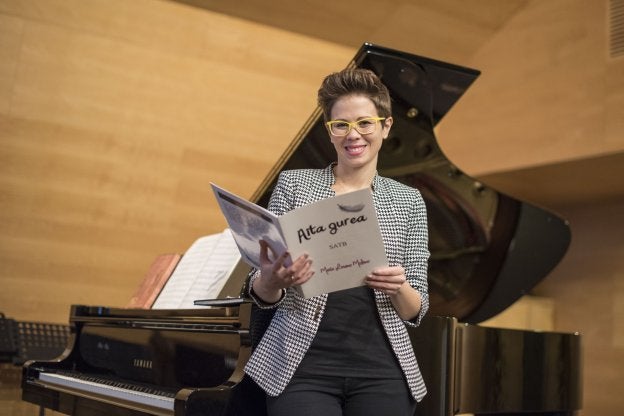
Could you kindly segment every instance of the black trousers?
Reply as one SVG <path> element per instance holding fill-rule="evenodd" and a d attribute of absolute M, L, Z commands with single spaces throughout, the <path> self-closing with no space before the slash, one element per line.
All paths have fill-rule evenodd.
<path fill-rule="evenodd" d="M 411 395 L 405 381 L 401 379 L 380 379 L 337 377 L 318 377 L 308 378 L 295 376 L 280 396 L 267 398 L 268 416 L 412 416 L 416 409 L 416 402 Z"/>

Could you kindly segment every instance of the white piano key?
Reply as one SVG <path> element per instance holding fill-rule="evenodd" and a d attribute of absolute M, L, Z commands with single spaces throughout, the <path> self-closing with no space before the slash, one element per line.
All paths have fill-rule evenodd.
<path fill-rule="evenodd" d="M 73 389 L 105 396 L 111 398 L 123 400 L 134 403 L 138 403 L 163 409 L 173 411 L 174 407 L 174 398 L 136 391 L 80 379 L 64 375 L 44 372 L 39 374 L 39 380 L 43 382 Z"/>

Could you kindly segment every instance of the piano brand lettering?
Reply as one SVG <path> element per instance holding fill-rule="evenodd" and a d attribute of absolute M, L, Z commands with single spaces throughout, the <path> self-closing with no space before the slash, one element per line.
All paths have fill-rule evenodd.
<path fill-rule="evenodd" d="M 133 366 L 139 368 L 148 369 L 152 369 L 153 365 L 153 364 L 152 360 L 140 359 L 137 358 L 133 359 Z"/>
<path fill-rule="evenodd" d="M 322 225 L 310 225 L 306 228 L 302 228 L 297 231 L 299 242 L 300 244 L 304 240 L 310 240 L 313 235 L 325 232 L 329 229 L 330 234 L 334 235 L 342 227 L 346 226 L 350 224 L 354 224 L 367 221 L 367 216 L 362 215 L 355 217 L 348 217 L 338 221 L 330 222 L 326 227 Z"/>

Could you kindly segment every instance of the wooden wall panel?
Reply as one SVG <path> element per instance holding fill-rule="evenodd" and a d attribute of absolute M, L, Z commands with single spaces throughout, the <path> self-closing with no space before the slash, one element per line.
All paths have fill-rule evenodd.
<path fill-rule="evenodd" d="M 591 416 L 617 414 L 624 404 L 624 398 L 620 393 L 624 385 L 624 374 L 621 370 L 624 360 L 624 317 L 622 306 L 624 302 L 624 270 L 621 259 L 624 255 L 624 224 L 621 217 L 624 210 L 624 199 L 608 203 L 588 204 L 567 208 L 564 213 L 573 226 L 572 242 L 568 253 L 557 267 L 534 291 L 535 295 L 552 298 L 555 305 L 554 321 L 556 330 L 564 332 L 580 332 L 582 336 L 583 352 L 584 399 L 582 415 Z"/>
<path fill-rule="evenodd" d="M 482 326 L 497 328 L 504 328 L 524 330 L 547 331 L 555 331 L 554 322 L 555 305 L 554 299 L 529 295 L 525 295 L 499 314 L 478 324 Z"/>
<path fill-rule="evenodd" d="M 605 77 L 606 88 L 608 93 L 605 99 L 605 141 L 609 147 L 620 146 L 623 141 L 624 129 L 624 56 L 614 59 L 609 59 Z"/>
<path fill-rule="evenodd" d="M 607 1 L 588 2 L 580 0 L 550 0 L 533 2 L 521 10 L 466 63 L 483 71 L 482 75 L 440 127 L 441 142 L 448 156 L 466 171 L 474 176 L 624 152 L 624 138 L 621 133 L 624 108 L 622 104 L 624 64 L 609 59 L 607 52 Z"/>
<path fill-rule="evenodd" d="M 167 1 L 110 1 L 44 0 L 40 1 L 0 1 L 0 57 L 0 246 L 0 310 L 15 319 L 66 322 L 71 303 L 125 306 L 156 254 L 183 251 L 199 236 L 221 231 L 225 226 L 209 188 L 210 180 L 250 197 L 314 109 L 317 85 L 327 72 L 344 67 L 354 54 L 353 50 Z"/>
<path fill-rule="evenodd" d="M 21 36 L 23 28 L 23 22 L 21 19 L 0 14 L 0 113 L 4 114 L 9 111 L 10 101 L 10 92 L 12 88 L 21 45 Z"/>
<path fill-rule="evenodd" d="M 467 2 L 463 0 L 346 0 L 330 3 L 325 0 L 307 0 L 303 3 L 289 0 L 245 0 L 233 2 L 218 0 L 173 0 L 181 3 L 190 4 L 213 11 L 231 15 L 320 39 L 356 48 L 366 41 L 442 60 L 462 62 L 468 58 L 519 10 L 529 4 L 531 0 L 471 0 Z M 373 19 L 370 10 L 375 10 Z"/>

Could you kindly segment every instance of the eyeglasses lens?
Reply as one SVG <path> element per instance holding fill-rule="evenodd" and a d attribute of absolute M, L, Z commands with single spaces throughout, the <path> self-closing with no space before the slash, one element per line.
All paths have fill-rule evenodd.
<path fill-rule="evenodd" d="M 369 134 L 375 131 L 377 123 L 377 120 L 373 119 L 364 119 L 351 123 L 347 122 L 335 122 L 330 124 L 331 133 L 337 136 L 342 136 L 347 135 L 350 131 L 352 127 L 356 129 L 360 134 Z"/>

